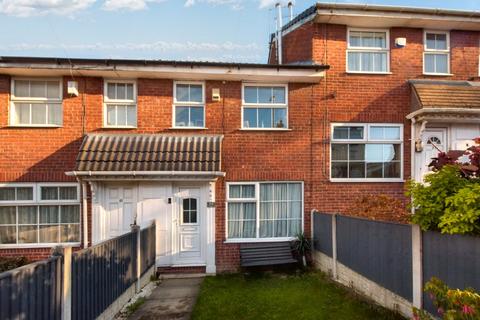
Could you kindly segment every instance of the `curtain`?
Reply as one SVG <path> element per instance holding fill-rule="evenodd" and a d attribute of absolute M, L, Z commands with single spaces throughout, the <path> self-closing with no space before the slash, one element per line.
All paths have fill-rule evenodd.
<path fill-rule="evenodd" d="M 18 187 L 16 188 L 17 192 L 17 200 L 33 200 L 33 188 L 31 187 Z"/>
<path fill-rule="evenodd" d="M 18 209 L 18 224 L 37 224 L 37 206 L 19 206 Z"/>
<path fill-rule="evenodd" d="M 16 243 L 16 227 L 14 226 L 0 226 L 0 244 L 12 244 Z"/>
<path fill-rule="evenodd" d="M 58 188 L 56 187 L 41 187 L 41 200 L 58 200 Z"/>
<path fill-rule="evenodd" d="M 14 201 L 15 199 L 15 188 L 6 187 L 2 187 L 1 189 L 0 187 L 0 200 L 3 201 Z"/>
<path fill-rule="evenodd" d="M 228 203 L 228 238 L 255 238 L 256 236 L 255 232 L 256 228 L 256 203 L 238 203 Z"/>
<path fill-rule="evenodd" d="M 60 200 L 76 200 L 77 198 L 77 187 L 60 187 Z"/>
<path fill-rule="evenodd" d="M 59 213 L 58 206 L 40 206 L 40 224 L 57 223 L 59 222 Z"/>
<path fill-rule="evenodd" d="M 61 208 L 60 222 L 63 223 L 79 223 L 80 217 L 80 213 L 79 206 L 77 205 L 62 205 Z"/>
<path fill-rule="evenodd" d="M 13 224 L 13 225 L 16 224 L 16 207 L 12 206 L 8 206 L 4 207 L 0 207 L 0 225 Z"/>

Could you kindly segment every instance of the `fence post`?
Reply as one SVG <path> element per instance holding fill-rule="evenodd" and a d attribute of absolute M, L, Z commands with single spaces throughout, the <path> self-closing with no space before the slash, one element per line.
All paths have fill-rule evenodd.
<path fill-rule="evenodd" d="M 72 275 L 71 271 L 72 265 L 72 247 L 68 246 L 63 248 L 63 281 L 62 304 L 62 320 L 71 320 L 72 316 Z"/>
<path fill-rule="evenodd" d="M 136 284 L 135 288 L 137 293 L 140 292 L 141 288 L 140 277 L 141 279 L 141 237 L 140 226 L 136 225 L 131 225 L 131 229 L 136 235 Z"/>
<path fill-rule="evenodd" d="M 423 281 L 422 258 L 422 232 L 420 226 L 416 225 L 412 225 L 412 278 L 413 284 L 412 282 L 413 295 L 412 293 L 413 301 L 413 306 L 419 309 L 423 307 Z"/>
<path fill-rule="evenodd" d="M 333 258 L 332 269 L 333 277 L 334 279 L 338 279 L 337 270 L 337 231 L 336 233 L 337 227 L 337 215 L 333 213 L 332 218 L 332 260 Z"/>

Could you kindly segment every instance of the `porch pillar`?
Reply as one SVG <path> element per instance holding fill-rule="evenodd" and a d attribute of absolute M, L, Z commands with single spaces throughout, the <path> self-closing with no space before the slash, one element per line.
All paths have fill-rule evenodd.
<path fill-rule="evenodd" d="M 207 205 L 206 234 L 207 243 L 206 254 L 206 274 L 216 274 L 215 249 L 215 232 L 216 228 L 215 223 L 215 211 L 216 207 L 215 200 L 215 181 L 210 181 L 208 187 Z"/>

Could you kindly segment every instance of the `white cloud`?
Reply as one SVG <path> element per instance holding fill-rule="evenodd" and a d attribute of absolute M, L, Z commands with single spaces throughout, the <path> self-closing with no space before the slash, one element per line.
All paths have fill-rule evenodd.
<path fill-rule="evenodd" d="M 225 5 L 229 6 L 234 10 L 239 10 L 243 9 L 243 4 L 245 0 L 186 0 L 184 6 L 186 7 L 190 7 L 196 4 L 201 4 L 201 3 L 210 5 L 214 6 Z"/>
<path fill-rule="evenodd" d="M 64 15 L 70 15 L 87 8 L 93 4 L 96 0 L 0 0 L 0 13 L 13 16 L 26 17 L 37 15 L 53 14 Z"/>
<path fill-rule="evenodd" d="M 157 3 L 165 1 L 166 0 L 106 0 L 103 6 L 104 9 L 107 10 L 112 11 L 124 9 L 129 10 L 142 10 L 147 8 L 148 3 Z"/>

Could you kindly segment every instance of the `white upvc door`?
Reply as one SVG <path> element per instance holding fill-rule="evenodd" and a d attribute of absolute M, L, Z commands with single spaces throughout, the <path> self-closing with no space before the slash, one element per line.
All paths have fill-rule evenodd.
<path fill-rule="evenodd" d="M 423 179 L 424 176 L 432 170 L 429 169 L 429 165 L 432 161 L 432 158 L 436 158 L 439 152 L 444 152 L 448 151 L 447 136 L 447 128 L 427 128 L 424 132 L 422 138 L 423 151 L 422 152 L 420 167 L 420 177 Z"/>
<path fill-rule="evenodd" d="M 156 262 L 157 266 L 168 266 L 172 264 L 172 206 L 171 202 L 172 196 L 172 183 L 142 183 L 139 188 L 139 196 L 138 223 L 143 228 L 149 225 L 154 220 L 156 224 Z"/>
<path fill-rule="evenodd" d="M 175 210 L 173 222 L 174 228 L 174 248 L 175 252 L 173 256 L 175 265 L 198 265 L 205 264 L 205 255 L 204 240 L 205 234 L 204 230 L 205 210 L 206 205 L 204 197 L 202 197 L 202 189 L 193 187 L 184 188 L 179 186 L 175 195 Z"/>
<path fill-rule="evenodd" d="M 131 229 L 131 225 L 134 223 L 136 206 L 136 185 L 111 185 L 107 187 L 107 204 L 106 217 L 105 215 L 107 229 L 106 231 L 108 239 L 116 237 L 129 232 Z"/>

